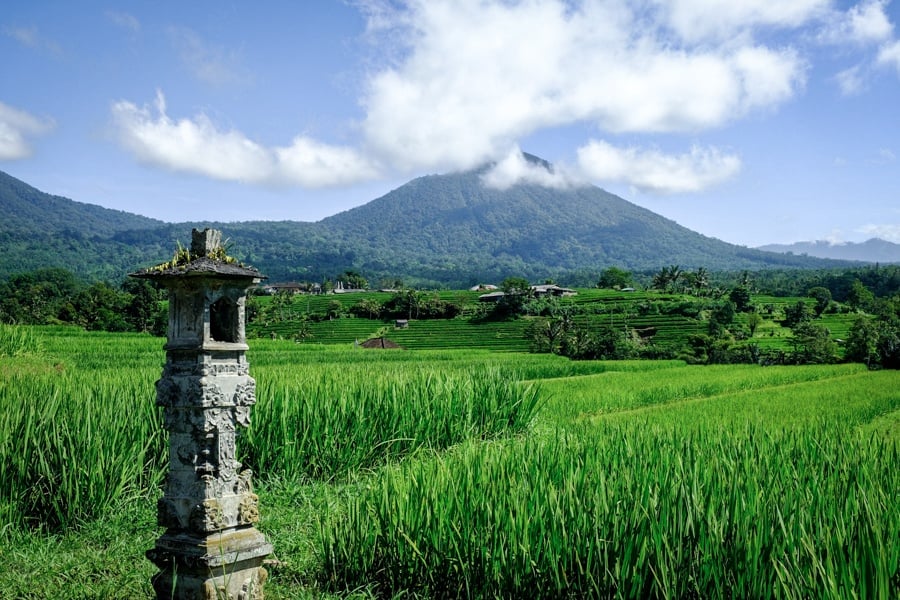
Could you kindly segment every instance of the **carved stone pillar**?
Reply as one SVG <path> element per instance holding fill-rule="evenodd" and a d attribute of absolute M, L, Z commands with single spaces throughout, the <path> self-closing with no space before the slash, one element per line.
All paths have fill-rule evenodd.
<path fill-rule="evenodd" d="M 253 493 L 250 470 L 242 470 L 235 454 L 238 428 L 250 425 L 250 408 L 255 402 L 255 381 L 249 374 L 246 351 L 244 308 L 247 289 L 262 278 L 258 271 L 234 264 L 221 247 L 221 234 L 214 230 L 194 231 L 190 254 L 183 252 L 170 262 L 132 275 L 160 282 L 169 292 L 169 315 L 166 363 L 157 386 L 157 404 L 164 409 L 164 427 L 169 433 L 169 468 L 163 497 L 158 501 L 158 523 L 167 529 L 146 556 L 161 569 L 152 582 L 158 598 L 195 599 L 261 599 L 266 572 L 261 563 L 273 548 L 254 526 L 259 517 L 258 497 Z"/>

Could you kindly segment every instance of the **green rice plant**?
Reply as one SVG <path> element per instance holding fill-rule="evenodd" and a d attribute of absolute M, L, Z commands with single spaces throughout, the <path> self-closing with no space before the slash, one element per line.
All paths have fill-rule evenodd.
<path fill-rule="evenodd" d="M 875 438 L 863 438 L 843 426 L 822 424 L 803 430 L 768 430 L 755 426 L 736 429 L 698 429 L 690 432 L 623 424 L 584 428 L 556 435 L 497 443 L 465 444 L 446 456 L 401 464 L 384 470 L 346 504 L 322 518 L 322 583 L 337 591 L 369 586 L 383 598 L 406 594 L 434 597 L 597 597 L 601 598 L 768 597 L 896 597 L 900 590 L 900 508 L 895 498 L 900 480 L 898 447 Z"/>
<path fill-rule="evenodd" d="M 763 394 L 774 388 L 807 381 L 821 381 L 831 388 L 835 379 L 845 375 L 865 374 L 865 368 L 859 365 L 834 365 L 798 367 L 763 367 L 752 365 L 685 366 L 682 362 L 678 367 L 660 369 L 649 375 L 641 371 L 608 372 L 544 382 L 543 386 L 551 400 L 547 405 L 546 417 L 554 422 L 563 422 L 581 418 L 603 416 L 618 412 L 657 406 L 661 412 L 676 403 L 752 390 L 763 390 Z"/>
<path fill-rule="evenodd" d="M 26 355 L 40 355 L 43 350 L 40 340 L 31 328 L 23 326 L 9 325 L 0 323 L 0 358 L 5 358 L 20 357 Z"/>
<path fill-rule="evenodd" d="M 712 426 L 738 426 L 748 423 L 777 423 L 779 427 L 804 427 L 821 420 L 840 421 L 850 426 L 863 426 L 880 417 L 900 409 L 900 391 L 897 386 L 900 379 L 895 371 L 869 372 L 859 365 L 847 365 L 837 371 L 821 366 L 803 370 L 797 367 L 785 369 L 786 374 L 795 376 L 794 380 L 785 382 L 773 376 L 768 386 L 749 386 L 745 389 L 685 398 L 669 403 L 596 417 L 608 422 L 640 422 L 646 425 L 663 424 L 689 429 L 703 425 Z"/>
<path fill-rule="evenodd" d="M 443 449 L 470 438 L 484 439 L 521 432 L 528 427 L 539 407 L 540 396 L 536 385 L 519 385 L 505 372 L 495 368 L 448 372 L 432 368 L 410 369 L 382 369 L 375 374 L 369 369 L 333 369 L 316 365 L 311 367 L 298 366 L 288 369 L 266 369 L 260 377 L 257 405 L 254 410 L 253 425 L 240 441 L 244 462 L 258 472 L 277 474 L 281 477 L 301 477 L 329 479 L 372 467 L 423 448 Z"/>
<path fill-rule="evenodd" d="M 102 373 L 65 369 L 39 373 L 14 373 L 0 377 L 0 495 L 4 500 L 0 505 L 7 523 L 54 530 L 67 528 L 95 517 L 126 496 L 158 485 L 161 481 L 165 442 L 159 414 L 150 395 L 153 380 L 150 372 L 136 372 L 123 369 Z"/>

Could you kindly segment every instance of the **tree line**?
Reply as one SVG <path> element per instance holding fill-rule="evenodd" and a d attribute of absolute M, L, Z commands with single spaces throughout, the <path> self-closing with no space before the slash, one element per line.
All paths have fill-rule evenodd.
<path fill-rule="evenodd" d="M 669 264 L 650 276 L 637 275 L 616 266 L 602 271 L 596 285 L 602 288 L 627 289 L 646 281 L 651 288 L 683 296 L 680 302 L 657 302 L 646 300 L 629 306 L 636 316 L 663 311 L 705 322 L 706 332 L 687 336 L 680 347 L 661 348 L 647 342 L 637 330 L 626 327 L 615 327 L 585 318 L 585 311 L 597 311 L 597 307 L 583 307 L 534 294 L 527 279 L 508 276 L 500 286 L 504 294 L 493 304 L 456 302 L 442 298 L 436 293 L 401 287 L 385 302 L 365 298 L 348 308 L 335 298 L 324 313 L 307 319 L 333 319 L 349 315 L 374 319 L 447 319 L 462 315 L 477 319 L 535 318 L 527 333 L 535 351 L 559 353 L 574 359 L 675 358 L 702 363 L 755 362 L 765 364 L 795 364 L 835 362 L 841 360 L 863 362 L 872 367 L 900 368 L 900 266 L 872 267 L 815 273 L 794 271 L 797 281 L 813 284 L 802 292 L 791 295 L 809 297 L 781 309 L 780 324 L 791 329 L 790 351 L 760 349 L 751 339 L 765 318 L 774 318 L 772 305 L 752 303 L 752 294 L 786 295 L 786 291 L 796 292 L 796 281 L 785 288 L 783 272 L 715 274 L 702 269 L 687 271 Z M 72 324 L 90 330 L 147 332 L 165 336 L 164 294 L 148 281 L 126 278 L 118 286 L 103 282 L 86 283 L 64 268 L 46 268 L 14 275 L 0 285 L 0 322 L 16 324 Z M 248 300 L 248 320 L 290 320 L 290 294 L 279 294 L 267 305 Z M 846 340 L 838 342 L 821 322 L 823 315 L 839 311 L 857 314 Z M 332 279 L 363 289 L 369 284 L 358 272 L 348 271 Z"/>
<path fill-rule="evenodd" d="M 85 283 L 68 270 L 60 268 L 44 268 L 29 272 L 16 274 L 0 285 L 0 322 L 11 324 L 36 325 L 69 324 L 89 329 L 116 332 L 136 331 L 164 335 L 167 319 L 161 306 L 162 293 L 148 281 L 126 278 L 117 287 L 105 282 Z"/>
<path fill-rule="evenodd" d="M 900 267 L 876 267 L 818 274 L 798 273 L 801 281 L 817 284 L 796 295 L 810 298 L 812 302 L 800 300 L 783 308 L 779 324 L 791 330 L 790 350 L 764 349 L 751 340 L 765 317 L 774 318 L 774 304 L 753 304 L 751 291 L 758 292 L 760 286 L 782 281 L 781 274 L 741 272 L 732 282 L 732 287 L 712 286 L 710 274 L 703 269 L 685 273 L 678 265 L 665 266 L 653 276 L 650 287 L 666 292 L 693 295 L 697 300 L 677 302 L 645 302 L 634 305 L 638 315 L 662 310 L 695 319 L 702 317 L 708 327 L 706 333 L 688 335 L 682 344 L 663 348 L 647 343 L 638 330 L 597 324 L 584 319 L 583 310 L 571 305 L 549 306 L 544 318 L 534 322 L 528 330 L 534 351 L 556 353 L 576 359 L 680 358 L 695 363 L 818 364 L 845 361 L 866 363 L 870 368 L 900 368 Z M 856 315 L 846 340 L 835 340 L 826 326 L 819 321 L 826 313 L 852 313 Z M 597 287 L 624 289 L 636 284 L 630 272 L 612 266 L 601 274 Z M 776 296 L 785 289 L 765 289 L 767 294 Z M 878 291 L 874 291 L 862 281 L 861 276 Z M 796 293 L 796 283 L 790 289 Z"/>

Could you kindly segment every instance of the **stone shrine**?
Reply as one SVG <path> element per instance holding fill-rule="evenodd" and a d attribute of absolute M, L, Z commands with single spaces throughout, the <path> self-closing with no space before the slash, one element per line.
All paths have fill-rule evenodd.
<path fill-rule="evenodd" d="M 274 549 L 254 526 L 259 518 L 258 497 L 253 493 L 250 470 L 242 470 L 236 458 L 236 436 L 239 427 L 249 426 L 251 406 L 255 403 L 255 381 L 249 374 L 245 333 L 245 302 L 247 289 L 264 278 L 257 270 L 241 266 L 225 254 L 219 230 L 193 230 L 190 252 L 180 248 L 171 262 L 131 274 L 135 277 L 156 281 L 167 289 L 169 301 L 166 362 L 157 385 L 157 404 L 164 409 L 164 427 L 169 433 L 169 467 L 163 496 L 158 502 L 158 524 L 167 529 L 146 556 L 161 570 L 151 580 L 158 598 L 259 600 L 263 597 L 262 587 L 267 575 L 261 563 Z"/>

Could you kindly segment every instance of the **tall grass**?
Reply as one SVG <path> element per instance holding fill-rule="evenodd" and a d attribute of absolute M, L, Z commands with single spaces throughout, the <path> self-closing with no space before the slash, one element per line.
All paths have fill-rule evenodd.
<path fill-rule="evenodd" d="M 118 370 L 113 378 L 93 372 L 84 372 L 62 369 L 43 373 L 7 374 L 0 378 L 0 494 L 5 523 L 57 530 L 67 528 L 97 516 L 125 496 L 160 484 L 165 453 L 161 421 L 152 396 L 152 376 L 146 371 Z"/>
<path fill-rule="evenodd" d="M 836 378 L 854 375 L 866 376 L 864 365 L 824 365 L 796 367 L 762 367 L 751 365 L 675 366 L 662 361 L 643 362 L 666 367 L 649 375 L 644 371 L 624 370 L 550 381 L 543 384 L 547 394 L 555 399 L 548 407 L 553 419 L 563 421 L 584 417 L 603 415 L 643 408 L 656 407 L 660 414 L 667 413 L 676 403 L 704 398 L 714 399 L 718 396 L 758 390 L 764 395 L 775 389 L 805 382 L 822 382 L 823 386 L 843 394 L 843 387 L 835 384 Z"/>
<path fill-rule="evenodd" d="M 755 426 L 740 430 L 696 430 L 690 433 L 618 424 L 508 443 L 468 444 L 443 458 L 402 464 L 384 471 L 342 510 L 322 520 L 322 581 L 337 590 L 368 586 L 380 596 L 410 593 L 436 597 L 763 598 L 886 598 L 900 595 L 900 522 L 898 446 L 858 436 L 835 425 L 772 433 Z"/>
<path fill-rule="evenodd" d="M 363 469 L 368 469 L 423 448 L 439 450 L 472 438 L 484 439 L 523 431 L 531 423 L 540 403 L 537 386 L 517 384 L 509 373 L 496 368 L 483 368 L 465 371 L 446 371 L 428 367 L 413 369 L 408 365 L 374 371 L 367 368 L 335 368 L 299 365 L 289 369 L 264 369 L 258 388 L 258 403 L 253 412 L 253 425 L 241 441 L 244 462 L 260 473 L 274 473 L 287 478 L 301 477 L 327 480 Z"/>
<path fill-rule="evenodd" d="M 47 349 L 41 364 L 2 370 L 0 380 L 0 524 L 62 530 L 90 520 L 130 494 L 156 490 L 166 466 L 167 438 L 155 400 L 154 380 L 159 377 L 163 360 L 162 341 L 148 336 L 86 333 L 73 328 L 22 328 L 30 345 Z M 407 360 L 395 364 L 373 355 L 347 352 L 330 353 L 330 363 L 315 353 L 293 354 L 293 363 L 280 354 L 283 348 L 294 350 L 300 347 L 282 343 L 268 364 L 252 371 L 259 381 L 258 402 L 252 414 L 253 425 L 238 441 L 243 462 L 264 477 L 333 479 L 361 469 L 368 469 L 421 448 L 441 449 L 473 437 L 484 439 L 525 430 L 537 410 L 539 396 L 535 385 L 518 385 L 510 371 L 492 367 L 476 368 L 475 360 L 451 369 Z"/>
<path fill-rule="evenodd" d="M 38 355 L 42 353 L 43 348 L 38 337 L 34 333 L 32 329 L 28 327 L 4 324 L 0 323 L 0 358 L 5 358 L 20 357 L 26 355 Z"/>

